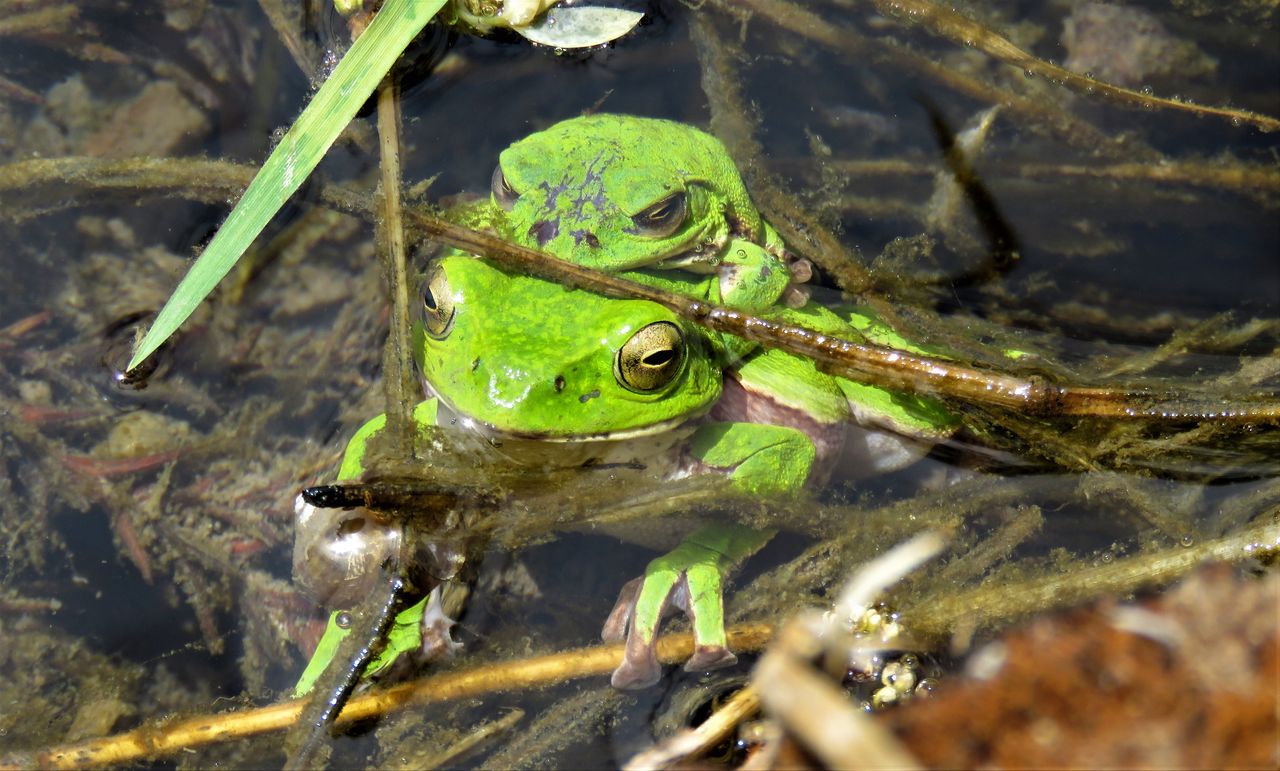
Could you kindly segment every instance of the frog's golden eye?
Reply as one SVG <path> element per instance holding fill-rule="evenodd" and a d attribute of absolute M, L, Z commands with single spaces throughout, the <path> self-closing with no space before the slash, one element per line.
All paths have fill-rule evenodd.
<path fill-rule="evenodd" d="M 688 199 L 685 191 L 678 191 L 653 204 L 631 218 L 640 235 L 653 238 L 664 238 L 676 232 L 686 221 L 688 214 Z"/>
<path fill-rule="evenodd" d="M 452 328 L 456 311 L 453 295 L 444 272 L 437 268 L 429 277 L 422 289 L 423 326 L 426 334 L 433 339 L 441 340 L 448 336 Z"/>
<path fill-rule="evenodd" d="M 519 193 L 512 188 L 505 175 L 500 165 L 496 166 L 491 179 L 491 189 L 494 202 L 505 211 L 510 211 L 519 197 Z"/>
<path fill-rule="evenodd" d="M 617 353 L 615 360 L 615 376 L 622 385 L 630 390 L 641 393 L 650 393 L 660 390 L 674 381 L 681 371 L 686 357 L 686 348 L 683 334 L 679 327 L 669 322 L 663 321 L 649 324 L 632 335 Z"/>

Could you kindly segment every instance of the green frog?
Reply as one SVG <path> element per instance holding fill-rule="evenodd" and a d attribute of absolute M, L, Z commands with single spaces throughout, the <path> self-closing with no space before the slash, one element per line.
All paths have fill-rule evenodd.
<path fill-rule="evenodd" d="M 777 233 L 758 214 L 728 152 L 718 139 L 692 126 L 665 120 L 613 114 L 596 114 L 565 120 L 519 141 L 502 152 L 492 177 L 490 198 L 483 209 L 499 234 L 511 242 L 550 253 L 561 259 L 608 272 L 648 269 L 674 270 L 714 276 L 719 280 L 703 284 L 714 292 L 717 302 L 753 312 L 772 306 L 792 282 L 792 261 Z"/>
<path fill-rule="evenodd" d="M 530 456 L 561 465 L 638 464 L 671 477 L 697 473 L 723 473 L 743 492 L 760 496 L 793 494 L 821 480 L 844 454 L 868 474 L 906 466 L 955 429 L 958 420 L 933 400 L 878 389 L 818 372 L 811 361 L 689 325 L 653 303 L 606 298 L 530 277 L 511 275 L 482 261 L 453 252 L 437 263 L 424 286 L 414 346 L 431 397 L 414 411 L 421 425 L 452 425 L 502 438 L 505 453 L 518 441 L 534 443 Z M 619 115 L 597 115 L 567 120 L 514 144 L 500 155 L 489 201 L 460 211 L 460 220 L 492 228 L 511 241 L 661 288 L 728 305 L 843 337 L 921 352 L 866 311 L 836 313 L 816 304 L 782 302 L 793 282 L 793 269 L 778 237 L 754 209 L 729 155 L 714 137 L 681 123 Z M 735 661 L 725 642 L 721 588 L 725 572 L 767 541 L 771 533 L 723 524 L 701 528 L 625 587 L 603 630 L 605 639 L 626 639 L 626 656 L 611 680 L 618 688 L 645 687 L 660 677 L 653 644 L 662 617 L 671 607 L 684 611 L 693 622 L 696 650 L 686 667 L 705 670 Z M 367 440 L 385 424 L 380 416 L 352 437 L 338 479 L 359 479 Z M 344 633 L 336 614 L 298 689 L 306 691 Z M 402 634 L 369 669 L 378 670 L 415 643 L 413 634 Z M 422 604 L 404 613 L 396 629 L 411 629 Z"/>

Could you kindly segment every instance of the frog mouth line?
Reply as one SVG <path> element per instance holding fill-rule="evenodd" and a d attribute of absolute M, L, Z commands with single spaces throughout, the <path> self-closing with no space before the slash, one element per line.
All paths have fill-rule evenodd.
<path fill-rule="evenodd" d="M 714 272 L 720 265 L 712 258 L 722 252 L 731 241 L 743 240 L 762 245 L 762 234 L 748 227 L 748 221 L 731 211 L 726 211 L 723 216 L 728 232 L 718 239 L 707 234 L 715 229 L 707 225 L 701 230 L 696 238 L 689 239 L 685 244 L 674 247 L 672 253 L 658 258 L 653 267 L 680 267 L 697 271 L 697 266 L 701 265 L 706 266 L 706 273 Z"/>
<path fill-rule="evenodd" d="M 554 435 L 540 432 L 516 431 L 505 429 L 488 422 L 467 416 L 458 410 L 438 392 L 430 389 L 439 401 L 437 425 L 456 425 L 462 429 L 489 438 L 535 441 L 559 444 L 622 441 L 660 434 L 677 428 L 690 422 L 690 416 L 683 416 L 638 427 L 612 432 Z"/>
<path fill-rule="evenodd" d="M 720 254 L 731 241 L 749 236 L 741 231 L 741 222 L 736 218 L 727 219 L 729 228 L 727 233 L 718 238 L 711 235 L 715 228 L 705 226 L 693 237 L 678 245 L 674 245 L 668 254 L 657 257 L 653 267 L 682 266 L 696 270 L 696 265 L 708 265 L 708 273 L 714 270 L 714 256 Z"/>

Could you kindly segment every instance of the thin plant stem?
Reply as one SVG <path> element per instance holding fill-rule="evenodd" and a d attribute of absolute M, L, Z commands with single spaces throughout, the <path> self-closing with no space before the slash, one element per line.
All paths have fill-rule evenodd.
<path fill-rule="evenodd" d="M 411 411 L 414 398 L 413 368 L 410 341 L 408 300 L 409 289 L 404 228 L 401 202 L 400 113 L 398 89 L 393 76 L 387 76 L 379 87 L 377 99 L 378 130 L 380 143 L 381 201 L 381 216 L 376 221 L 377 241 L 381 248 L 391 302 L 389 333 L 383 359 L 388 434 L 398 445 L 397 457 L 410 457 L 413 437 Z"/>

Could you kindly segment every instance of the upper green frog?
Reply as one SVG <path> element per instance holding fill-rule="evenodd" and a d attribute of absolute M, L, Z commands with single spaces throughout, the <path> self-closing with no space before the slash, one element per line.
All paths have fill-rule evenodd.
<path fill-rule="evenodd" d="M 551 253 L 561 259 L 613 273 L 640 268 L 680 269 L 718 276 L 717 300 L 739 308 L 758 311 L 774 303 L 790 281 L 781 240 L 755 209 L 731 157 L 718 139 L 693 127 L 671 121 L 624 115 L 598 114 L 565 120 L 515 143 L 502 152 L 492 178 L 490 204 L 501 213 L 493 217 L 500 235 L 512 242 Z"/>

